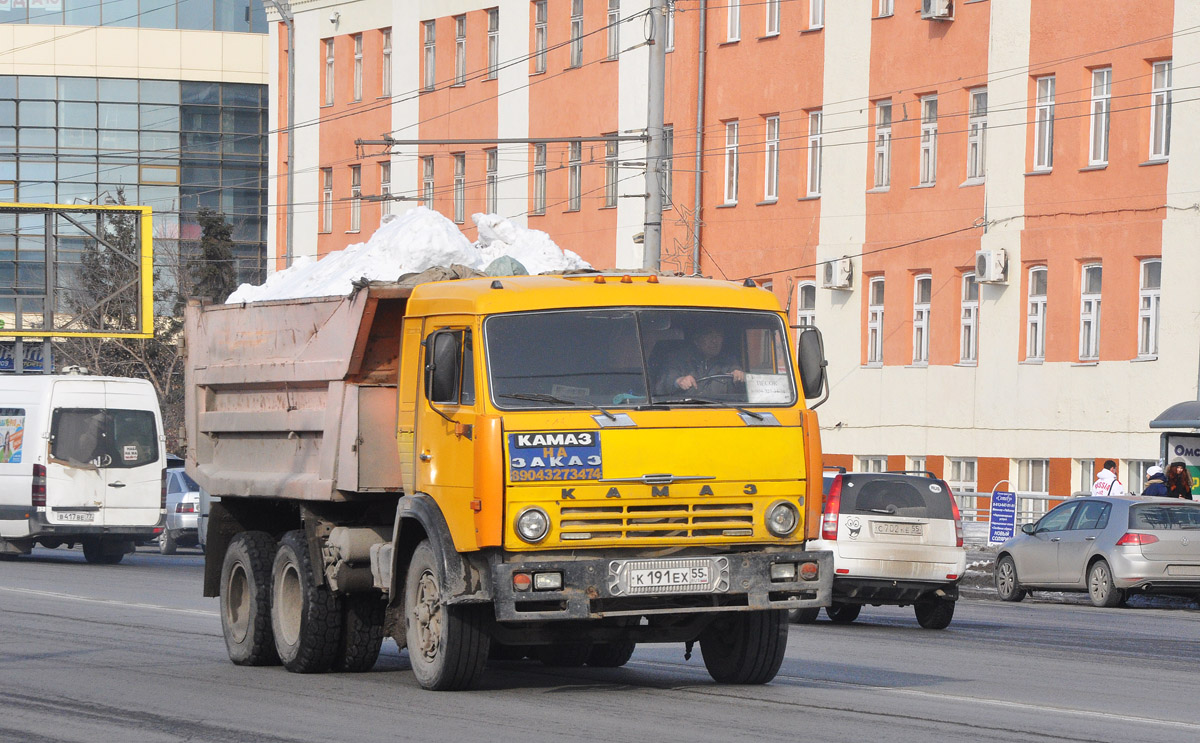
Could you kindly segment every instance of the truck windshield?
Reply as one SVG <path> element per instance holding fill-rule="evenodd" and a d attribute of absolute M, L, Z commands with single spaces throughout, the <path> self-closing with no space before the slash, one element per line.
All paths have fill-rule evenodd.
<path fill-rule="evenodd" d="M 635 407 L 647 405 L 785 406 L 795 404 L 796 396 L 785 328 L 779 316 L 769 312 L 688 309 L 622 308 L 538 312 L 492 316 L 484 325 L 492 401 L 501 409 L 585 407 Z"/>

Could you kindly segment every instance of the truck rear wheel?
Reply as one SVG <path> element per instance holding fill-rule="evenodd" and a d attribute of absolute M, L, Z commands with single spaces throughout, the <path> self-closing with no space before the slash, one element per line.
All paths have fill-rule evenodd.
<path fill-rule="evenodd" d="M 220 609 L 222 628 L 230 660 L 237 665 L 256 666 L 277 665 L 279 661 L 272 632 L 270 613 L 272 559 L 276 549 L 276 542 L 270 534 L 260 531 L 244 531 L 235 535 L 229 544 L 223 560 L 220 587 Z"/>
<path fill-rule="evenodd" d="M 490 638 L 484 630 L 485 606 L 473 605 L 446 605 L 441 593 L 442 577 L 441 562 L 426 539 L 418 545 L 412 556 L 406 576 L 404 596 L 407 648 L 411 666 L 417 680 L 423 688 L 431 690 L 459 690 L 471 688 L 481 675 L 488 657 Z"/>
<path fill-rule="evenodd" d="M 132 540 L 113 540 L 100 537 L 87 537 L 82 540 L 82 547 L 86 562 L 101 565 L 114 565 L 120 563 L 127 552 L 133 552 Z"/>
<path fill-rule="evenodd" d="M 347 596 L 343 599 L 342 632 L 341 641 L 333 667 L 334 671 L 363 672 L 368 671 L 374 666 L 380 652 L 384 634 L 383 629 L 386 605 L 379 594 L 373 592 Z"/>
<path fill-rule="evenodd" d="M 786 610 L 762 610 L 737 613 L 718 618 L 701 634 L 699 640 L 705 666 L 715 682 L 728 684 L 763 684 L 773 679 L 781 666 L 786 649 L 788 626 L 786 620 Z"/>
<path fill-rule="evenodd" d="M 341 638 L 342 608 L 338 599 L 326 586 L 318 585 L 311 562 L 304 531 L 296 529 L 284 535 L 276 552 L 272 569 L 271 610 L 270 614 L 276 649 L 285 668 L 294 673 L 317 673 L 329 671 L 337 659 Z"/>

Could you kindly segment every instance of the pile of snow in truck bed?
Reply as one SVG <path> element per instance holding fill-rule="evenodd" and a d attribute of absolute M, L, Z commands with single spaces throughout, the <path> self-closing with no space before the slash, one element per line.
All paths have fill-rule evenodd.
<path fill-rule="evenodd" d="M 419 273 L 429 268 L 457 264 L 483 271 L 497 259 L 506 257 L 516 261 L 530 274 L 591 267 L 576 254 L 559 248 L 546 233 L 521 227 L 502 217 L 492 214 L 474 214 L 472 218 L 478 228 L 479 240 L 472 244 L 455 224 L 440 213 L 424 207 L 417 207 L 401 215 L 385 217 L 384 223 L 368 240 L 328 254 L 318 260 L 308 257 L 297 257 L 290 268 L 270 274 L 263 285 L 243 284 L 229 296 L 226 303 L 233 303 L 350 294 L 355 280 L 394 281 L 406 274 Z M 504 261 L 504 274 L 513 274 L 511 261 Z"/>

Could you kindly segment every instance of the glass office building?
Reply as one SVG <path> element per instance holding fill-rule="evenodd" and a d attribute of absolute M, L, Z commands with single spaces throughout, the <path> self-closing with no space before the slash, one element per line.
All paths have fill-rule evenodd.
<path fill-rule="evenodd" d="M 258 0 L 0 0 L 0 23 L 22 23 L 54 25 L 128 27 L 262 33 L 267 31 L 264 5 Z"/>

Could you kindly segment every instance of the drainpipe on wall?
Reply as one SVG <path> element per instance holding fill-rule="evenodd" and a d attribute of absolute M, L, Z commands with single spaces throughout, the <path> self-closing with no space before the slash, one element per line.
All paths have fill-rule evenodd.
<path fill-rule="evenodd" d="M 285 230 L 285 268 L 291 267 L 293 261 L 294 189 L 295 156 L 294 147 L 295 100 L 295 48 L 294 17 L 291 11 L 291 5 L 289 1 L 282 5 L 275 0 L 263 0 L 264 5 L 269 4 L 280 16 L 287 28 L 287 61 L 288 65 L 287 76 L 288 120 L 287 125 L 287 206 Z"/>
<path fill-rule="evenodd" d="M 696 107 L 697 111 L 696 117 L 694 202 L 692 218 L 692 237 L 693 275 L 700 276 L 700 245 L 703 165 L 703 150 L 705 118 L 704 114 L 706 71 L 706 34 L 707 0 L 701 0 L 699 11 L 698 76 Z"/>

